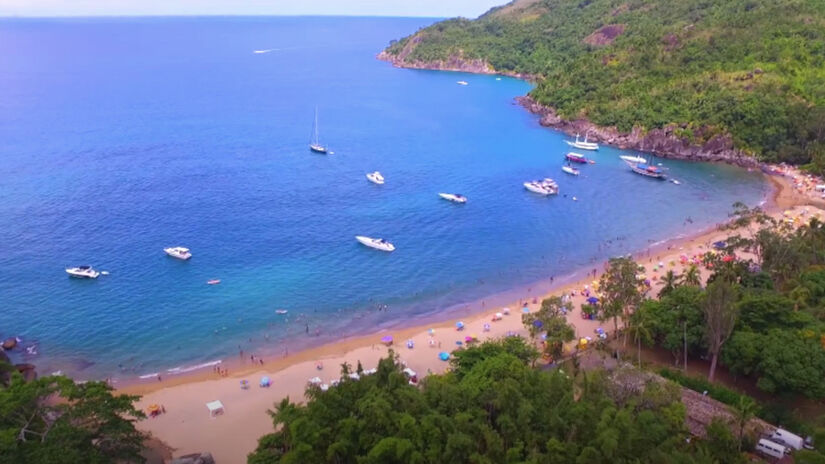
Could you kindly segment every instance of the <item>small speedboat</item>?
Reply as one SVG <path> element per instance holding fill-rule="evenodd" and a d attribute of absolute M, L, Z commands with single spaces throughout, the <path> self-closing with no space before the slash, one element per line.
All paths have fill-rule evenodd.
<path fill-rule="evenodd" d="M 562 169 L 565 172 L 572 175 L 577 176 L 581 173 L 580 172 L 579 170 L 571 166 L 563 166 Z"/>
<path fill-rule="evenodd" d="M 276 310 L 275 309 L 275 313 L 281 315 L 287 314 L 288 312 L 288 310 L 280 309 Z"/>
<path fill-rule="evenodd" d="M 583 164 L 588 163 L 588 159 L 585 156 L 578 153 L 572 152 L 570 152 L 565 155 L 566 159 L 570 161 Z"/>
<path fill-rule="evenodd" d="M 585 137 L 584 141 L 580 141 L 578 133 L 575 141 L 566 141 L 567 144 L 571 146 L 579 149 L 588 150 L 598 150 L 599 148 L 598 144 L 592 142 L 588 142 L 587 133 Z"/>
<path fill-rule="evenodd" d="M 210 285 L 216 285 L 221 283 L 221 280 L 219 279 L 214 279 L 207 281 L 207 284 Z"/>
<path fill-rule="evenodd" d="M 191 253 L 189 249 L 184 247 L 170 247 L 168 248 L 164 248 L 164 252 L 169 256 L 179 259 L 183 260 L 187 260 L 191 258 Z"/>
<path fill-rule="evenodd" d="M 468 82 L 466 81 L 460 80 L 462 81 L 457 81 L 458 86 L 459 85 L 466 86 L 468 85 Z"/>
<path fill-rule="evenodd" d="M 366 174 L 366 177 L 369 181 L 378 185 L 382 185 L 386 182 L 384 178 L 379 171 L 374 171 L 374 172 Z"/>
<path fill-rule="evenodd" d="M 460 194 L 442 193 L 438 193 L 439 197 L 448 201 L 454 202 L 457 203 L 462 203 L 462 204 L 467 202 L 467 198 L 464 196 Z"/>
<path fill-rule="evenodd" d="M 636 164 L 641 163 L 647 163 L 646 159 L 640 156 L 635 156 L 623 155 L 619 158 L 628 163 Z"/>
<path fill-rule="evenodd" d="M 83 265 L 78 267 L 66 268 L 65 270 L 67 274 L 71 277 L 77 278 L 96 279 L 101 274 L 95 270 L 89 265 Z"/>
<path fill-rule="evenodd" d="M 382 238 L 373 238 L 365 236 L 356 236 L 355 239 L 365 246 L 373 248 L 382 251 L 391 252 L 395 250 L 394 245 Z"/>

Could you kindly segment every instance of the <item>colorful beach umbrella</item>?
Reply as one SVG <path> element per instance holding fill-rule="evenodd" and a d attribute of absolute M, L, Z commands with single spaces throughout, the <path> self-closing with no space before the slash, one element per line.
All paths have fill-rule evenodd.
<path fill-rule="evenodd" d="M 393 337 L 390 335 L 386 335 L 381 338 L 381 342 L 387 344 L 391 344 L 393 341 Z"/>
<path fill-rule="evenodd" d="M 444 361 L 448 361 L 450 356 L 447 352 L 440 352 L 439 355 L 438 354 L 440 360 Z"/>
<path fill-rule="evenodd" d="M 456 327 L 459 331 L 460 330 L 464 328 L 464 323 L 462 321 L 458 321 L 457 323 L 456 321 Z"/>

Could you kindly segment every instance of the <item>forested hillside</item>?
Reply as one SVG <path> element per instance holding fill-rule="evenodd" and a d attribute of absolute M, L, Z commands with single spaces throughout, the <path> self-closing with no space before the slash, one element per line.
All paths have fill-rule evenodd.
<path fill-rule="evenodd" d="M 554 110 L 565 119 L 585 118 L 600 126 L 614 126 L 620 131 L 629 133 L 634 126 L 647 130 L 675 125 L 679 136 L 698 145 L 718 134 L 730 134 L 736 147 L 767 161 L 787 161 L 799 164 L 814 163 L 818 171 L 825 167 L 825 0 L 519 0 L 494 9 L 475 20 L 457 19 L 442 21 L 391 44 L 384 55 L 400 66 L 462 69 L 460 63 L 482 63 L 486 71 L 533 75 L 539 82 L 530 97 Z"/>

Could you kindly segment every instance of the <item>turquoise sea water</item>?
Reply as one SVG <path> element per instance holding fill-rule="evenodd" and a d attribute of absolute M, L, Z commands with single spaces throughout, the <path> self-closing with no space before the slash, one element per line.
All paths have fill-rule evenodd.
<path fill-rule="evenodd" d="M 239 346 L 249 351 L 277 353 L 423 317 L 446 317 L 442 310 L 592 266 L 609 256 L 638 250 L 656 241 L 723 220 L 734 201 L 760 203 L 768 190 L 760 175 L 730 167 L 661 160 L 681 186 L 633 175 L 618 158 L 620 151 L 606 147 L 592 155 L 598 164 L 583 166 L 579 179 L 561 173 L 565 136 L 539 127 L 537 119 L 512 102 L 530 89 L 529 83 L 507 78 L 396 69 L 373 58 L 390 40 L 410 33 L 432 21 L 417 19 L 336 18 L 156 18 L 138 19 L 0 20 L 0 270 L 0 336 L 20 336 L 38 354 L 16 356 L 39 365 L 41 373 L 58 369 L 82 377 L 129 377 L 236 356 Z M 542 199 L 523 190 L 522 181 L 550 176 L 558 180 L 563 196 Z M 329 156 L 312 155 L 307 148 L 315 106 L 319 107 L 321 138 L 336 154 Z M 90 282 L 68 279 L 63 267 L 87 263 L 112 274 Z M 365 248 L 353 239 L 358 234 L 385 237 L 398 247 L 391 255 Z M 187 263 L 165 257 L 164 246 L 189 246 L 195 256 Z M 467 205 L 453 205 L 436 197 L 439 191 L 465 193 Z M 377 169 L 388 179 L 385 186 L 370 185 L 363 175 Z M 221 285 L 205 285 L 208 279 L 221 279 Z"/>

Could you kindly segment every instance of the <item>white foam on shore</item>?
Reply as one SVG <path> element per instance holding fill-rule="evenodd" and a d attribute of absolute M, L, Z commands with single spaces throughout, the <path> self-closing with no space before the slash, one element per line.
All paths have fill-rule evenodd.
<path fill-rule="evenodd" d="M 214 366 L 221 364 L 223 360 L 216 360 L 192 366 L 178 367 L 167 369 L 167 373 L 174 375 L 191 372 L 192 371 Z"/>

